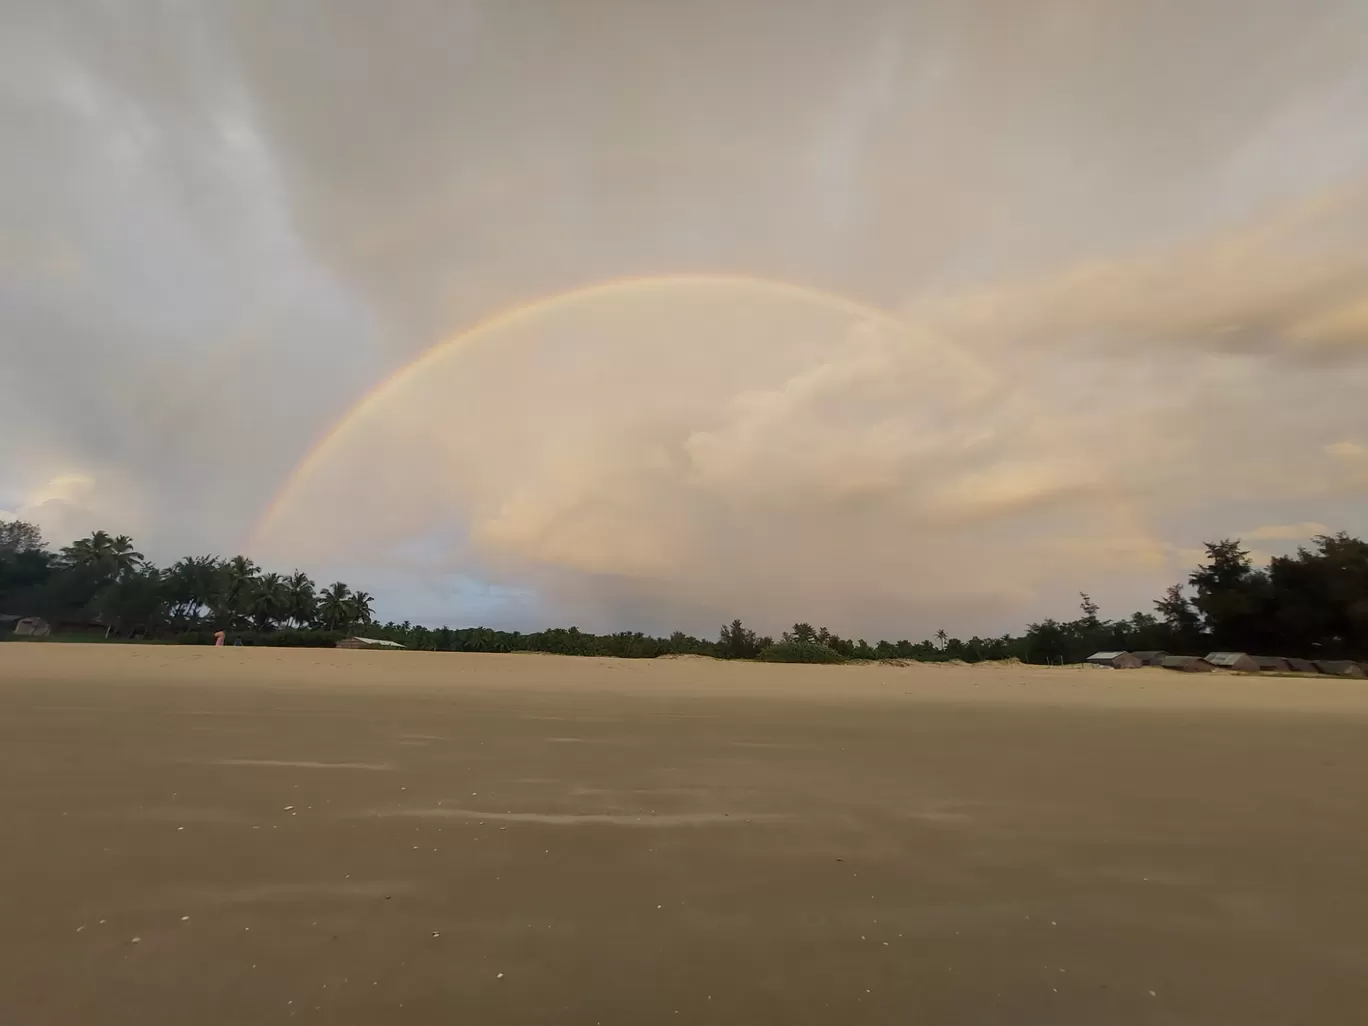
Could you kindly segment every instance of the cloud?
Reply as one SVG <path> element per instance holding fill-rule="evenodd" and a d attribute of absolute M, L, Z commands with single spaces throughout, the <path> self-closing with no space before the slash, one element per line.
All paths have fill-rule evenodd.
<path fill-rule="evenodd" d="M 596 3 L 594 17 L 477 0 L 409 4 L 402 20 L 378 6 L 303 3 L 289 9 L 254 3 L 172 5 L 131 23 L 112 7 L 2 16 L 0 98 L 14 155 L 2 171 L 0 434 L 21 440 L 0 466 L 8 506 L 79 469 L 93 490 L 43 502 L 55 531 L 119 526 L 155 557 L 235 549 L 298 461 L 350 405 L 426 348 L 506 309 L 598 281 L 700 271 L 776 278 L 848 294 L 896 313 L 892 320 L 735 287 L 636 292 L 526 320 L 432 365 L 309 467 L 254 556 L 386 584 L 385 614 L 444 621 L 486 613 L 485 591 L 527 616 L 599 626 L 712 629 L 718 617 L 822 618 L 841 631 L 999 631 L 1071 605 L 1080 586 L 1120 613 L 1148 601 L 1201 542 L 1252 524 L 1368 529 L 1359 407 L 1368 370 L 1367 142 L 1349 127 L 1368 98 L 1368 12 L 1352 0 L 1328 0 L 1307 10 L 1266 2 L 1237 22 L 1216 7 L 1020 2 L 777 6 Z"/>
<path fill-rule="evenodd" d="M 1332 529 L 1320 523 L 1304 522 L 1295 524 L 1266 525 L 1243 533 L 1239 536 L 1246 541 L 1305 540 L 1321 535 L 1328 535 L 1333 533 Z"/>
<path fill-rule="evenodd" d="M 1349 440 L 1343 440 L 1325 445 L 1325 451 L 1332 456 L 1343 460 L 1347 462 L 1361 460 L 1368 456 L 1368 449 L 1356 442 Z"/>

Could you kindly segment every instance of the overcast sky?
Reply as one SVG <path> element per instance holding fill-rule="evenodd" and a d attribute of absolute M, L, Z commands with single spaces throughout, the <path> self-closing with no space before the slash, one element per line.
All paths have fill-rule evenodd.
<path fill-rule="evenodd" d="M 1234 0 L 1142 5 L 1129 0 L 560 2 L 505 0 L 0 2 L 0 510 L 37 521 L 55 545 L 97 527 L 133 534 L 149 557 L 238 552 L 375 591 L 382 618 L 711 632 L 738 614 L 769 630 L 806 618 L 858 636 L 999 633 L 1044 615 L 1070 615 L 1080 587 L 1123 616 L 1187 573 L 1203 540 L 1239 534 L 1260 554 L 1286 551 L 1326 528 L 1368 534 L 1368 11 L 1362 0 Z M 382 381 L 436 345 L 487 325 L 378 391 Z"/>

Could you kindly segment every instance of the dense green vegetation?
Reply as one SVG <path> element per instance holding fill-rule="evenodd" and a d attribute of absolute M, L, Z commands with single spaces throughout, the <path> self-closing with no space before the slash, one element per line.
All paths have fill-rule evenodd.
<path fill-rule="evenodd" d="M 677 653 L 784 662 L 843 662 L 849 660 L 975 661 L 1016 658 L 1029 662 L 1077 662 L 1096 650 L 1154 650 L 1197 653 L 1220 649 L 1320 658 L 1364 658 L 1368 653 L 1368 543 L 1342 533 L 1314 538 L 1312 545 L 1257 569 L 1237 539 L 1207 544 L 1207 561 L 1154 603 L 1154 610 L 1113 621 L 1100 618 L 1098 606 L 1084 594 L 1077 619 L 1034 622 L 1019 636 L 959 639 L 939 630 L 932 639 L 870 642 L 843 638 L 825 628 L 798 622 L 778 640 L 758 635 L 738 619 L 723 627 L 715 642 L 676 632 L 666 639 L 631 631 L 597 636 L 571 627 L 529 633 L 374 622 L 371 596 L 339 582 L 320 590 L 306 574 L 265 572 L 248 558 L 187 557 L 162 570 L 147 561 L 129 538 L 97 532 L 53 553 L 32 524 L 0 522 L 0 614 L 41 616 L 62 633 L 86 631 L 117 638 L 147 638 L 209 645 L 220 628 L 245 644 L 330 647 L 352 633 L 394 641 L 413 649 L 478 652 L 538 651 L 557 654 L 648 658 Z"/>

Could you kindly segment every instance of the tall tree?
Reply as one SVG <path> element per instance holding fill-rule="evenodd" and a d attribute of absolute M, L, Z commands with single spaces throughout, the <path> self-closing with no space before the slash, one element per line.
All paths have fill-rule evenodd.
<path fill-rule="evenodd" d="M 278 622 L 287 618 L 289 612 L 290 598 L 288 586 L 278 573 L 265 573 L 256 580 L 251 592 L 249 602 L 250 614 L 257 629 L 261 631 L 269 631 Z"/>
<path fill-rule="evenodd" d="M 373 621 L 373 596 L 364 591 L 355 591 L 348 600 L 351 623 L 363 625 L 370 625 Z"/>
<path fill-rule="evenodd" d="M 307 626 L 317 619 L 317 600 L 315 584 L 307 574 L 297 570 L 291 574 L 286 583 L 288 594 L 288 619 L 298 626 Z"/>
<path fill-rule="evenodd" d="M 103 530 L 97 530 L 88 537 L 76 540 L 61 550 L 61 560 L 66 567 L 88 569 L 103 569 L 108 565 L 113 547 L 113 537 Z"/>
<path fill-rule="evenodd" d="M 318 608 L 319 619 L 323 626 L 331 630 L 342 630 L 351 626 L 354 611 L 351 602 L 351 590 L 345 583 L 335 582 L 323 591 L 319 597 Z"/>
<path fill-rule="evenodd" d="M 0 521 L 0 554 L 15 554 L 42 550 L 46 547 L 40 530 L 37 525 L 21 520 Z"/>
<path fill-rule="evenodd" d="M 740 619 L 735 619 L 732 623 L 723 627 L 720 633 L 718 646 L 720 655 L 724 658 L 746 659 L 753 658 L 758 654 L 762 646 L 761 641 L 752 630 L 746 629 Z"/>
<path fill-rule="evenodd" d="M 145 561 L 143 554 L 135 549 L 131 538 L 126 535 L 118 535 L 109 542 L 108 561 L 112 576 L 120 579 L 130 575 L 137 571 Z"/>
<path fill-rule="evenodd" d="M 238 626 L 248 618 L 251 612 L 254 591 L 258 578 L 259 567 L 249 558 L 238 554 L 223 564 L 221 571 L 222 582 L 218 613 L 226 618 L 232 626 Z"/>
<path fill-rule="evenodd" d="M 165 586 L 172 620 L 182 627 L 198 623 L 206 611 L 214 608 L 220 597 L 222 582 L 222 562 L 215 556 L 208 555 L 197 557 L 185 557 L 177 561 L 167 572 Z"/>
<path fill-rule="evenodd" d="M 1196 592 L 1192 603 L 1201 614 L 1203 625 L 1215 645 L 1224 648 L 1263 651 L 1270 638 L 1264 624 L 1273 598 L 1266 573 L 1254 569 L 1248 552 L 1242 548 L 1237 538 L 1206 544 L 1208 562 L 1191 573 L 1188 580 Z"/>

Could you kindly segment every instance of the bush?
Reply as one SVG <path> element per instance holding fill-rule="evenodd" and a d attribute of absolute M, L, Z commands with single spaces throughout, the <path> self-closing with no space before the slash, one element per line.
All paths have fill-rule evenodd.
<path fill-rule="evenodd" d="M 814 642 L 794 641 L 773 644 L 761 650 L 757 657 L 760 661 L 784 663 L 829 664 L 838 664 L 847 662 L 846 657 L 828 647 Z"/>

